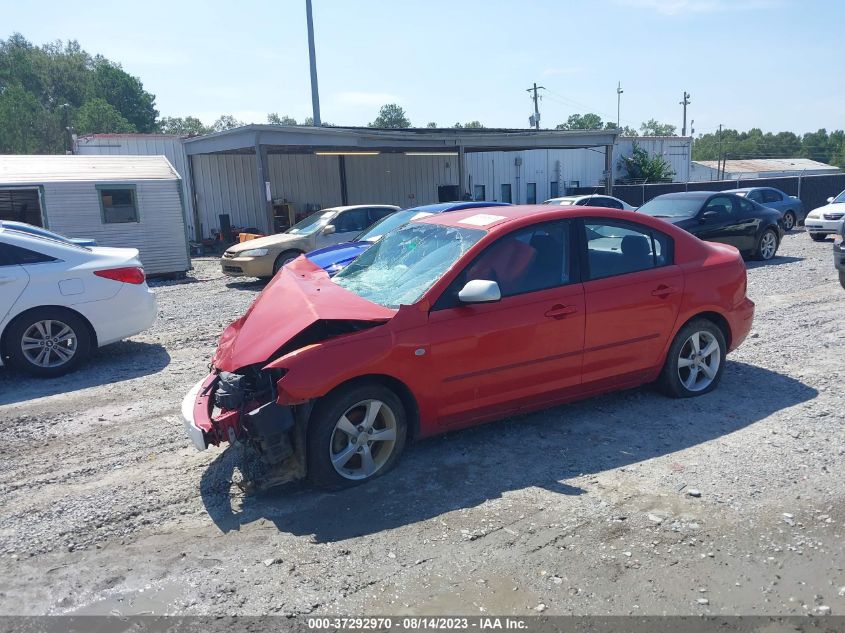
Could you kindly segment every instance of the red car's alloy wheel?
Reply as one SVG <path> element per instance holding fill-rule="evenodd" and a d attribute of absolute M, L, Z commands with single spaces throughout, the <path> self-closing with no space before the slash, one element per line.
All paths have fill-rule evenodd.
<path fill-rule="evenodd" d="M 369 399 L 357 403 L 348 408 L 335 424 L 329 448 L 331 462 L 336 472 L 342 477 L 352 480 L 363 480 L 375 475 L 387 462 L 392 454 L 396 444 L 397 430 L 396 416 L 387 403 L 376 399 Z"/>

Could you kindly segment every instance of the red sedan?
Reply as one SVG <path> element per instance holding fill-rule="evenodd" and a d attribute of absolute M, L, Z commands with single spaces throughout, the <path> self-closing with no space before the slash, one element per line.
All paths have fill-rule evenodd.
<path fill-rule="evenodd" d="M 731 246 L 704 242 L 666 222 L 643 215 L 589 207 L 515 206 L 452 212 L 415 221 L 385 236 L 333 279 L 303 257 L 283 269 L 261 293 L 243 317 L 226 328 L 212 362 L 212 372 L 186 396 L 182 409 L 188 434 L 198 448 L 227 441 L 249 443 L 272 468 L 264 485 L 307 476 L 317 484 L 336 488 L 367 480 L 392 468 L 409 440 L 658 380 L 668 394 L 680 398 L 705 394 L 718 386 L 727 353 L 743 342 L 751 327 L 755 305 L 746 296 L 746 270 L 739 252 Z"/>

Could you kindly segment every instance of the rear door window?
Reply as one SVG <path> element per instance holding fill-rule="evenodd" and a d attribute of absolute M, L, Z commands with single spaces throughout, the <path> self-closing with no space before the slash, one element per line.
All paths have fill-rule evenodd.
<path fill-rule="evenodd" d="M 772 189 L 767 189 L 763 191 L 763 202 L 766 203 L 781 202 L 782 198 L 781 194 L 777 191 Z"/>
<path fill-rule="evenodd" d="M 660 232 L 641 225 L 607 219 L 586 219 L 584 224 L 586 236 L 588 278 L 592 280 L 636 272 L 672 264 L 672 239 Z"/>
<path fill-rule="evenodd" d="M 28 249 L 10 244 L 4 244 L 0 243 L 0 265 L 20 265 L 33 264 L 57 261 L 54 257 Z"/>

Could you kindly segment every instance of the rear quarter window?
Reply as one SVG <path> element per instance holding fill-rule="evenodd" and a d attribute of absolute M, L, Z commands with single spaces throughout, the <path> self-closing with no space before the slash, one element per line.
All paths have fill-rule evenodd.
<path fill-rule="evenodd" d="M 54 257 L 32 250 L 10 244 L 0 243 L 0 265 L 22 265 L 58 261 Z"/>

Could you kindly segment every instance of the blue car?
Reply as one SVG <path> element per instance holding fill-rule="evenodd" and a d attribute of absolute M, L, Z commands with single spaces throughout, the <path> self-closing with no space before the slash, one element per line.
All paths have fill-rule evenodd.
<path fill-rule="evenodd" d="M 307 258 L 328 272 L 331 277 L 344 268 L 376 242 L 385 234 L 417 218 L 439 213 L 479 207 L 511 206 L 507 203 L 476 201 L 466 201 L 431 204 L 398 211 L 387 216 L 357 236 L 353 241 L 347 242 L 313 251 L 307 254 Z"/>
<path fill-rule="evenodd" d="M 84 238 L 69 238 L 46 229 L 22 222 L 14 221 L 5 221 L 0 221 L 0 228 L 4 228 L 54 240 L 73 245 L 83 247 L 92 247 L 97 245 L 96 240 Z"/>

